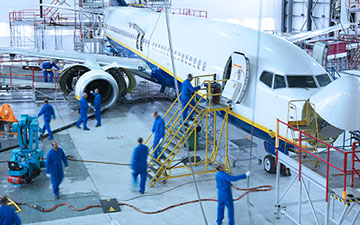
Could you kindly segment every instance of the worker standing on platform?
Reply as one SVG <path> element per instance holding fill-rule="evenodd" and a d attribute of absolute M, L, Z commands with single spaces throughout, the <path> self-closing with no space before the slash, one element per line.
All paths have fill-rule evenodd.
<path fill-rule="evenodd" d="M 51 144 L 52 148 L 48 153 L 47 155 L 46 162 L 46 174 L 50 174 L 53 191 L 54 194 L 56 199 L 59 199 L 59 186 L 64 178 L 64 174 L 63 167 L 62 163 L 64 163 L 65 167 L 68 167 L 68 162 L 63 150 L 59 147 L 58 146 L 57 142 L 53 141 Z"/>
<path fill-rule="evenodd" d="M 21 225 L 21 221 L 19 217 L 15 212 L 15 210 L 8 206 L 8 198 L 4 196 L 0 198 L 0 224 L 3 225 Z"/>
<path fill-rule="evenodd" d="M 75 126 L 80 129 L 81 129 L 80 124 L 83 123 L 83 130 L 90 130 L 87 126 L 87 115 L 89 107 L 87 100 L 86 100 L 88 96 L 87 93 L 83 93 L 83 96 L 80 101 L 80 117 L 78 121 Z"/>
<path fill-rule="evenodd" d="M 49 137 L 50 140 L 54 139 L 53 138 L 52 132 L 50 126 L 50 122 L 53 116 L 53 119 L 55 119 L 55 115 L 53 106 L 48 103 L 48 99 L 44 99 L 44 104 L 39 113 L 38 112 L 38 117 L 42 116 L 40 115 L 45 115 L 43 116 L 44 120 L 44 125 L 42 129 L 40 139 L 44 135 L 45 131 L 46 130 L 47 130 Z"/>
<path fill-rule="evenodd" d="M 100 127 L 101 125 L 101 96 L 99 92 L 99 90 L 97 87 L 94 92 L 92 90 L 91 93 L 95 96 L 94 101 L 95 116 L 97 121 L 96 127 Z"/>
<path fill-rule="evenodd" d="M 52 82 L 53 80 L 54 74 L 52 70 L 52 67 L 54 67 L 59 70 L 61 69 L 57 66 L 53 60 L 54 59 L 50 59 L 50 61 L 48 62 L 43 63 L 42 65 L 44 80 L 46 82 L 48 82 L 48 73 L 49 75 L 49 82 Z"/>
<path fill-rule="evenodd" d="M 184 121 L 187 117 L 188 112 L 189 108 L 192 110 L 192 107 L 190 108 L 190 105 L 195 106 L 195 102 L 193 99 L 190 103 L 189 106 L 184 109 L 192 97 L 194 93 L 200 89 L 200 86 L 194 87 L 192 86 L 191 82 L 193 79 L 193 78 L 192 74 L 188 74 L 188 78 L 184 81 L 183 81 L 182 85 L 181 98 L 183 112 L 182 115 Z M 189 117 L 190 118 L 192 117 L 192 113 Z"/>
<path fill-rule="evenodd" d="M 228 211 L 228 217 L 229 225 L 233 225 L 235 224 L 234 215 L 234 211 L 233 198 L 231 188 L 232 184 L 230 183 L 233 181 L 237 181 L 241 179 L 245 179 L 250 176 L 250 171 L 249 171 L 244 174 L 239 175 L 235 176 L 232 176 L 228 174 L 224 171 L 224 165 L 220 164 L 217 164 L 216 168 L 218 171 L 216 175 L 216 180 L 218 192 L 218 200 L 217 217 L 217 221 L 216 221 L 218 225 L 221 225 L 224 218 L 224 212 L 225 206 L 227 207 Z"/>
<path fill-rule="evenodd" d="M 132 176 L 133 174 L 133 183 L 135 187 L 137 184 L 137 178 L 139 174 L 140 176 L 140 188 L 139 192 L 143 195 L 145 191 L 145 187 L 147 172 L 147 165 L 148 147 L 142 144 L 143 140 L 141 137 L 138 140 L 139 145 L 134 149 L 131 162 L 131 167 L 133 171 Z"/>
<path fill-rule="evenodd" d="M 153 117 L 155 118 L 152 130 L 153 134 L 154 132 L 154 136 L 153 149 L 155 150 L 153 154 L 154 159 L 158 158 L 159 154 L 161 153 L 161 149 L 160 146 L 164 137 L 165 133 L 165 123 L 163 119 L 156 110 L 154 113 L 153 111 Z"/>

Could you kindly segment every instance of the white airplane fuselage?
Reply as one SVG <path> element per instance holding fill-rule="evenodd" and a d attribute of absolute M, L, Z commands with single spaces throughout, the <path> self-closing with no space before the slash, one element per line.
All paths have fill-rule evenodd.
<path fill-rule="evenodd" d="M 244 54 L 250 61 L 250 74 L 248 87 L 241 102 L 234 105 L 230 120 L 236 126 L 250 133 L 253 125 L 255 135 L 260 138 L 269 141 L 273 140 L 272 131 L 276 130 L 276 118 L 286 122 L 288 118 L 288 104 L 290 100 L 307 100 L 321 89 L 320 85 L 315 75 L 327 74 L 324 68 L 300 48 L 285 40 L 270 34 L 261 32 L 237 25 L 222 22 L 179 15 L 169 15 L 177 76 L 179 83 L 183 81 L 190 72 L 194 75 L 207 74 L 216 74 L 219 80 L 224 78 L 224 71 L 230 57 L 236 52 Z M 126 7 L 113 7 L 106 10 L 104 20 L 105 34 L 111 44 L 122 56 L 132 58 L 140 58 L 146 61 L 152 71 L 149 79 L 168 87 L 174 87 L 174 81 L 171 64 L 165 16 L 164 12 L 156 12 L 149 9 Z M 283 76 L 312 76 L 316 86 L 312 88 L 290 88 L 287 80 L 285 79 L 286 87 L 274 88 L 274 80 L 271 88 L 259 79 L 264 71 L 266 71 Z M 144 34 L 142 47 L 139 45 L 138 33 Z M 280 130 L 281 134 L 285 136 L 286 130 Z"/>

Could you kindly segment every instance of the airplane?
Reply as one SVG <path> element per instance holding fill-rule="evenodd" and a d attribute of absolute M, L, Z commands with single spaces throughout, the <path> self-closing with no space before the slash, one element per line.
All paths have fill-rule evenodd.
<path fill-rule="evenodd" d="M 170 25 L 178 81 L 180 85 L 189 73 L 196 74 L 216 74 L 216 80 L 229 79 L 222 83 L 223 97 L 233 102 L 229 121 L 239 128 L 263 140 L 268 154 L 264 160 L 264 169 L 270 173 L 274 172 L 274 163 L 273 156 L 275 152 L 274 141 L 277 117 L 283 121 L 305 119 L 305 108 L 317 115 L 315 121 L 319 125 L 314 132 L 321 134 L 320 138 L 333 142 L 345 130 L 356 130 L 360 128 L 360 120 L 352 115 L 359 115 L 359 94 L 360 80 L 355 77 L 344 77 L 334 80 L 318 62 L 304 51 L 286 39 L 271 34 L 224 22 L 170 14 Z M 171 69 L 170 52 L 166 27 L 165 13 L 146 8 L 130 7 L 122 0 L 112 0 L 112 6 L 104 10 L 103 31 L 109 42 L 121 57 L 105 57 L 82 53 L 78 53 L 70 57 L 65 52 L 40 50 L 28 50 L 0 47 L 1 53 L 24 54 L 77 61 L 85 63 L 70 65 L 63 69 L 59 85 L 65 94 L 75 90 L 75 95 L 78 100 L 83 92 L 87 92 L 96 86 L 107 91 L 102 94 L 105 104 L 102 108 L 107 108 L 114 104 L 117 98 L 134 88 L 134 74 L 160 84 L 164 87 L 175 88 L 174 75 Z M 281 141 L 282 150 L 286 153 L 293 148 Z M 285 137 L 287 133 L 286 129 L 281 129 L 280 134 Z M 72 85 L 74 78 L 78 78 L 75 89 Z M 130 82 L 126 83 L 124 76 L 128 77 Z M 240 88 L 231 89 L 233 84 Z M 295 41 L 301 40 L 296 36 Z M 341 27 L 348 27 L 347 23 Z"/>

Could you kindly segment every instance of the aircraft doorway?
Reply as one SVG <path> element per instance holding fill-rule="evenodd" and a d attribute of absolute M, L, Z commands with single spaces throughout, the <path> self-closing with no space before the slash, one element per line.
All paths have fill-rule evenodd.
<path fill-rule="evenodd" d="M 234 52 L 229 59 L 226 65 L 223 78 L 229 80 L 223 83 L 223 89 L 222 96 L 226 98 L 231 102 L 239 104 L 243 98 L 245 94 L 248 85 L 250 73 L 250 66 L 248 58 L 243 54 Z"/>

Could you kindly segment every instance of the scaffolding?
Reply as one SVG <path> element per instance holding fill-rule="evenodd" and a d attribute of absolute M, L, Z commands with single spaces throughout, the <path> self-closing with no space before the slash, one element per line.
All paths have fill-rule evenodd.
<path fill-rule="evenodd" d="M 323 224 L 328 225 L 332 223 L 337 224 L 356 224 L 360 213 L 360 193 L 356 188 L 360 187 L 359 179 L 360 175 L 360 151 L 358 147 L 358 143 L 354 143 L 351 150 L 340 149 L 310 135 L 301 130 L 277 119 L 276 146 L 276 165 L 282 163 L 292 171 L 293 175 L 292 179 L 284 189 L 280 184 L 280 166 L 277 166 L 276 177 L 275 214 L 278 219 L 283 215 L 290 219 L 295 224 L 303 224 L 302 220 L 303 216 L 313 214 L 314 224 Z M 315 154 L 304 147 L 304 143 L 307 138 L 315 140 L 325 146 L 320 154 Z M 297 157 L 293 157 L 285 154 L 279 151 L 279 147 L 280 141 L 291 145 L 297 148 Z M 297 141 L 283 137 L 279 134 L 279 130 L 284 127 L 297 131 L 299 135 Z M 312 168 L 308 164 L 304 165 L 302 162 L 305 156 L 319 161 L 323 168 Z M 293 193 L 297 193 L 298 200 L 294 201 Z"/>

